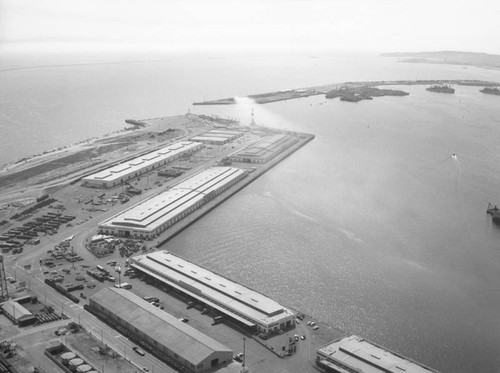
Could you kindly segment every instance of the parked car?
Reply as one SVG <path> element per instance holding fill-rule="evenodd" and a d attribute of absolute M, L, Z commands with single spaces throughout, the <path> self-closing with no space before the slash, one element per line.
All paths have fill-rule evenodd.
<path fill-rule="evenodd" d="M 233 357 L 234 360 L 240 362 L 242 362 L 244 357 L 244 354 L 241 352 L 239 353 Z"/>
<path fill-rule="evenodd" d="M 133 346 L 133 350 L 138 354 L 141 356 L 144 356 L 145 354 L 145 352 L 140 349 L 139 348 L 135 346 L 134 348 Z"/>
<path fill-rule="evenodd" d="M 185 317 L 183 317 L 179 319 L 181 321 L 185 323 L 189 322 L 189 319 Z"/>
<path fill-rule="evenodd" d="M 319 329 L 319 325 L 318 327 L 317 325 L 313 327 L 313 330 L 318 330 Z"/>

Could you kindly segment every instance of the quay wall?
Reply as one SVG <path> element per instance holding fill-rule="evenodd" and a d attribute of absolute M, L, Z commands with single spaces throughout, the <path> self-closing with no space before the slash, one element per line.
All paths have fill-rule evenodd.
<path fill-rule="evenodd" d="M 155 246 L 158 248 L 202 217 L 223 202 L 248 185 L 305 145 L 316 137 L 311 134 L 300 134 L 300 136 L 305 136 L 305 138 L 300 138 L 298 142 L 272 159 L 267 163 L 259 167 L 245 178 L 223 193 L 218 196 L 202 207 L 177 223 L 175 225 L 164 232 L 158 237 L 158 241 Z M 249 167 L 253 164 L 249 163 Z"/>

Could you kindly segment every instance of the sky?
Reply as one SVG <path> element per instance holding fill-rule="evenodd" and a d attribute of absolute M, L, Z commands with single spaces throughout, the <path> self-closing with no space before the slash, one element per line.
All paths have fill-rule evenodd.
<path fill-rule="evenodd" d="M 83 0 L 0 0 L 0 43 L 2 47 L 29 48 L 42 48 L 48 45 L 57 45 L 75 49 L 92 48 L 142 50 L 156 49 L 167 51 L 304 51 L 312 53 L 335 52 L 367 52 L 371 53 L 443 50 L 454 50 L 500 54 L 500 1 L 486 0 L 465 1 L 461 0 L 308 0 Z"/>

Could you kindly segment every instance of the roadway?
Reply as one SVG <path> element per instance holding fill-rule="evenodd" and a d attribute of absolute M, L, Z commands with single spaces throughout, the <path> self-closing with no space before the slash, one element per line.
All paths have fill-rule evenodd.
<path fill-rule="evenodd" d="M 124 336 L 107 325 L 88 312 L 84 310 L 82 304 L 77 304 L 62 296 L 53 289 L 44 283 L 37 275 L 40 271 L 25 271 L 22 267 L 17 267 L 17 278 L 18 282 L 25 281 L 30 290 L 38 295 L 38 299 L 48 305 L 53 305 L 55 314 L 64 314 L 74 321 L 81 325 L 97 339 L 106 344 L 139 368 L 146 367 L 151 372 L 160 372 L 173 373 L 177 371 L 172 369 L 160 360 L 149 354 L 142 356 L 135 353 L 133 349 L 136 345 L 130 341 Z"/>

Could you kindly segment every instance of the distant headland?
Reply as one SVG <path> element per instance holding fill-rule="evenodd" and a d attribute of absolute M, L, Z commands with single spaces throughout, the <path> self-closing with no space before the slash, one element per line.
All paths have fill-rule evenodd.
<path fill-rule="evenodd" d="M 435 51 L 431 52 L 414 52 L 392 53 L 384 53 L 380 55 L 383 57 L 398 57 L 403 58 L 398 62 L 417 63 L 449 64 L 474 66 L 482 68 L 493 69 L 500 69 L 500 55 L 481 53 L 454 51 Z"/>

